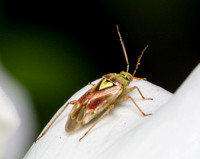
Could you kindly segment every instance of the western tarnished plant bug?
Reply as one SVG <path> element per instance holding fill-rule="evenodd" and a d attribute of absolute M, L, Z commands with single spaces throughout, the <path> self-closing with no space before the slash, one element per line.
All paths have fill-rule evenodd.
<path fill-rule="evenodd" d="M 132 101 L 141 113 L 145 116 L 152 115 L 150 114 L 145 114 L 139 107 L 131 96 L 127 96 L 121 97 L 121 96 L 130 92 L 137 89 L 143 100 L 152 100 L 152 98 L 145 98 L 142 94 L 139 88 L 136 86 L 126 89 L 127 87 L 133 79 L 142 79 L 140 78 L 134 77 L 135 74 L 141 59 L 145 51 L 148 47 L 148 45 L 144 48 L 140 55 L 136 64 L 136 67 L 132 75 L 129 72 L 129 64 L 127 54 L 125 48 L 118 26 L 117 25 L 117 30 L 120 40 L 127 64 L 127 68 L 126 72 L 122 71 L 120 74 L 116 73 L 111 73 L 104 75 L 100 81 L 96 84 L 90 84 L 93 86 L 88 91 L 77 100 L 69 101 L 64 107 L 50 124 L 42 134 L 42 135 L 37 138 L 36 141 L 43 137 L 59 116 L 62 114 L 69 104 L 73 104 L 74 105 L 72 109 L 69 114 L 65 127 L 66 132 L 71 132 L 77 129 L 86 124 L 96 117 L 101 114 L 101 115 L 96 121 L 89 129 L 79 140 L 79 141 L 83 139 L 91 130 L 105 115 L 109 113 L 110 110 L 114 108 L 117 103 L 120 103 L 128 99 Z"/>

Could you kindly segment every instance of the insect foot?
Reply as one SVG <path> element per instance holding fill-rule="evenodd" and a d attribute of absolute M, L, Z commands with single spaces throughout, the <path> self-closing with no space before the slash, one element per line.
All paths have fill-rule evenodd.
<path fill-rule="evenodd" d="M 150 113 L 148 114 L 143 114 L 143 116 L 148 116 L 153 114 Z"/>

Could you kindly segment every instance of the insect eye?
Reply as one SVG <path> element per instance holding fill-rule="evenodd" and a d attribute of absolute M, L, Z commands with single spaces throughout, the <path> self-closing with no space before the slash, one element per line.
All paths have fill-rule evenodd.
<path fill-rule="evenodd" d="M 132 77 L 129 75 L 127 75 L 125 76 L 127 80 L 132 81 Z"/>
<path fill-rule="evenodd" d="M 130 75 L 126 75 L 126 77 L 129 81 L 131 78 L 131 76 Z"/>
<path fill-rule="evenodd" d="M 129 81 L 132 81 L 133 80 L 133 76 L 131 74 L 127 74 L 126 77 Z"/>

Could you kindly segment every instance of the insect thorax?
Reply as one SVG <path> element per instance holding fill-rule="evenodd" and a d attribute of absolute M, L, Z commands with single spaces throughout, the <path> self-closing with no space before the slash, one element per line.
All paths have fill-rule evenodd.
<path fill-rule="evenodd" d="M 103 76 L 103 79 L 99 87 L 99 91 L 100 90 L 111 87 L 117 85 L 122 85 L 123 89 L 124 89 L 129 85 L 133 78 L 131 74 L 127 72 L 121 72 L 120 74 L 114 73 L 110 73 Z"/>

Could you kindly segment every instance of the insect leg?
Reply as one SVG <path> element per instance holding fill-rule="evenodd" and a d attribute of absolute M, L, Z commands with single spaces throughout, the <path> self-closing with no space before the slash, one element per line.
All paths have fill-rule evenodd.
<path fill-rule="evenodd" d="M 86 136 L 97 123 L 101 121 L 104 116 L 108 114 L 111 109 L 114 108 L 115 104 L 111 104 L 113 105 L 110 105 L 106 111 L 98 118 L 95 122 L 87 131 L 79 140 L 80 141 Z"/>
<path fill-rule="evenodd" d="M 134 77 L 133 76 L 134 79 L 139 80 L 148 80 L 146 78 Z"/>
<path fill-rule="evenodd" d="M 128 99 L 132 99 L 131 100 L 142 114 L 144 115 L 142 116 L 147 116 L 152 114 L 145 114 L 136 103 L 132 97 L 130 96 L 126 96 L 124 97 L 123 97 L 119 99 L 114 103 L 117 103 L 115 104 L 120 103 Z"/>
<path fill-rule="evenodd" d="M 70 102 L 65 105 L 63 109 L 62 107 L 62 109 L 59 113 L 50 124 L 42 134 L 42 135 L 38 137 L 35 141 L 36 142 L 37 141 L 44 136 L 49 129 L 57 119 L 64 111 L 67 107 L 69 104 L 74 104 L 78 101 L 76 100 L 74 100 Z"/>
<path fill-rule="evenodd" d="M 130 88 L 123 91 L 121 94 L 122 95 L 126 94 L 134 90 L 135 89 L 137 89 L 141 96 L 143 100 L 153 100 L 153 98 L 145 98 L 138 87 L 136 86 L 134 86 Z"/>
<path fill-rule="evenodd" d="M 118 103 L 120 103 L 128 99 L 131 99 L 132 101 L 138 109 L 143 115 L 143 116 L 147 116 L 152 114 L 145 114 L 136 103 L 132 97 L 130 96 L 126 96 L 124 97 L 123 97 L 119 99 L 113 104 L 108 107 L 108 108 L 97 120 L 87 131 L 79 140 L 80 141 L 86 136 L 97 123 L 101 121 L 104 116 L 108 114 L 111 109 L 115 107 L 114 106 Z M 137 86 L 133 86 L 135 87 L 132 87 L 124 91 L 123 91 L 121 95 L 127 94 L 128 93 L 135 89 L 137 89 L 141 96 L 144 100 L 154 100 L 151 98 L 145 98 L 142 94 L 138 87 Z"/>

